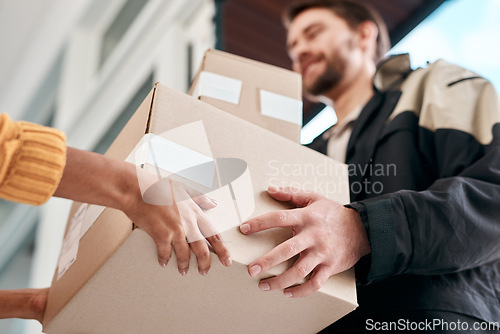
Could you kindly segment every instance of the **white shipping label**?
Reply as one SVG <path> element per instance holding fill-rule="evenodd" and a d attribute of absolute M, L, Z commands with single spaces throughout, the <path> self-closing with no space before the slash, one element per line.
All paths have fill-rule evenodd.
<path fill-rule="evenodd" d="M 85 214 L 83 218 L 82 223 L 80 234 L 80 239 L 83 237 L 97 219 L 99 217 L 106 207 L 97 205 L 89 205 Z"/>
<path fill-rule="evenodd" d="M 58 269 L 57 280 L 59 280 L 70 267 L 76 259 L 79 245 L 80 235 L 82 223 L 88 206 L 87 204 L 82 204 L 71 220 L 69 228 L 67 233 L 64 239 L 61 252 L 58 263 Z"/>
<path fill-rule="evenodd" d="M 242 86 L 242 81 L 225 76 L 206 71 L 202 71 L 199 76 L 196 86 L 193 92 L 193 96 L 197 98 L 201 96 L 209 97 L 225 101 L 234 104 L 238 104 L 240 98 Z"/>
<path fill-rule="evenodd" d="M 68 232 L 64 238 L 60 258 L 59 258 L 57 279 L 58 281 L 76 260 L 79 246 L 79 241 L 86 233 L 104 210 L 107 207 L 96 205 L 82 204 L 77 211 L 71 220 Z"/>
<path fill-rule="evenodd" d="M 261 113 L 266 116 L 271 117 L 296 124 L 302 127 L 302 101 L 264 90 L 260 90 L 260 101 Z"/>

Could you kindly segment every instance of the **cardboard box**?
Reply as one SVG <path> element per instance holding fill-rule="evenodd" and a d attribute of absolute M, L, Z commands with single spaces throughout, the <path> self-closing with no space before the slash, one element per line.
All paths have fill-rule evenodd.
<path fill-rule="evenodd" d="M 249 277 L 246 265 L 292 235 L 288 229 L 275 229 L 247 236 L 240 233 L 238 227 L 241 220 L 275 210 L 289 208 L 287 204 L 274 201 L 265 191 L 269 184 L 297 186 L 319 191 L 330 198 L 345 204 L 349 199 L 347 176 L 347 166 L 198 100 L 157 83 L 154 88 L 121 132 L 106 154 L 112 158 L 127 159 L 146 133 L 160 135 L 168 132 L 168 138 L 192 145 L 200 136 L 183 130 L 185 126 L 203 125 L 213 157 L 239 159 L 247 163 L 243 178 L 238 176 L 231 180 L 235 199 L 220 190 L 227 190 L 226 186 L 207 194 L 219 202 L 217 208 L 205 212 L 213 222 L 233 219 L 222 234 L 233 260 L 233 265 L 229 268 L 222 266 L 213 254 L 210 273 L 205 276 L 198 275 L 195 257 L 191 257 L 190 271 L 185 277 L 178 274 L 174 258 L 164 269 L 158 265 L 155 245 L 150 237 L 141 229 L 134 229 L 133 224 L 123 213 L 113 209 L 88 208 L 84 221 L 93 216 L 80 233 L 73 233 L 72 222 L 81 215 L 80 203 L 75 203 L 71 212 L 61 259 L 77 243 L 78 253 L 74 259 L 57 269 L 49 295 L 43 326 L 46 333 L 304 333 L 312 333 L 320 330 L 357 307 L 354 273 L 349 271 L 331 277 L 321 289 L 307 298 L 285 298 L 282 291 L 262 292 L 257 287 L 259 279 L 281 273 L 293 263 L 285 263 L 256 278 Z M 251 211 L 240 207 L 237 216 L 230 214 L 241 198 L 255 204 Z M 206 154 L 202 145 L 197 145 L 200 153 Z"/>
<path fill-rule="evenodd" d="M 199 70 L 192 83 L 189 94 L 220 109 L 281 135 L 295 142 L 300 142 L 300 132 L 302 125 L 302 91 L 301 76 L 297 73 L 281 68 L 220 51 L 209 49 L 205 54 Z"/>

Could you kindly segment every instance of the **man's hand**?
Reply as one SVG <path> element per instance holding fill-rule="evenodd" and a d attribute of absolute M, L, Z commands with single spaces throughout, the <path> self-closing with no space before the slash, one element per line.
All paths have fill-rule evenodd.
<path fill-rule="evenodd" d="M 263 256 L 249 264 L 248 271 L 251 276 L 255 276 L 300 253 L 300 256 L 293 266 L 278 276 L 262 280 L 259 284 L 259 288 L 265 291 L 283 289 L 286 297 L 305 297 L 318 290 L 327 280 L 330 276 L 341 272 L 353 267 L 360 258 L 371 252 L 365 229 L 357 212 L 353 209 L 347 208 L 316 193 L 290 188 L 279 188 L 269 187 L 268 192 L 272 197 L 279 201 L 289 201 L 296 205 L 296 209 L 271 212 L 249 220 L 240 226 L 241 233 L 250 234 L 276 227 L 283 227 L 292 229 L 293 237 L 279 245 Z M 313 273 L 306 282 L 298 286 L 290 287 L 302 281 L 309 273 Z"/>

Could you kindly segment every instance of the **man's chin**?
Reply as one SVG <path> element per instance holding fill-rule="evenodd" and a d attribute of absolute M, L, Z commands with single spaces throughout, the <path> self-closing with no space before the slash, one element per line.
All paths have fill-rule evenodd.
<path fill-rule="evenodd" d="M 304 95 L 309 99 L 314 101 L 316 99 L 325 92 L 321 89 L 320 88 L 318 84 L 318 79 L 314 80 L 303 80 L 303 87 Z"/>
<path fill-rule="evenodd" d="M 304 87 L 303 92 L 304 96 L 309 100 L 313 102 L 322 102 L 322 95 L 315 95 L 311 93 Z"/>
<path fill-rule="evenodd" d="M 309 101 L 315 102 L 319 102 L 319 97 L 318 95 L 314 95 L 310 93 L 307 89 L 308 88 L 303 87 L 304 95 Z"/>
<path fill-rule="evenodd" d="M 332 88 L 333 87 L 326 88 L 322 90 L 316 88 L 318 88 L 319 87 L 315 87 L 315 89 L 311 89 L 309 88 L 305 85 L 303 85 L 303 94 L 309 101 L 317 103 L 331 104 L 332 103 L 331 99 L 326 96 L 329 96 L 329 93 Z"/>
<path fill-rule="evenodd" d="M 324 75 L 319 77 L 313 81 L 303 81 L 303 87 L 304 95 L 309 99 L 313 101 L 317 101 L 324 102 L 324 98 L 330 94 L 340 82 L 340 77 L 333 75 Z"/>

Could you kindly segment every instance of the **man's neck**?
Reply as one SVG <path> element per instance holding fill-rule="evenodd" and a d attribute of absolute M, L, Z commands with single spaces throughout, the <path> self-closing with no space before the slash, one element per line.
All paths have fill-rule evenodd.
<path fill-rule="evenodd" d="M 363 71 L 355 79 L 350 82 L 344 83 L 336 87 L 326 96 L 332 103 L 337 116 L 337 122 L 340 123 L 352 112 L 356 110 L 357 108 L 366 104 L 373 95 L 373 86 L 372 82 L 375 68 Z"/>

